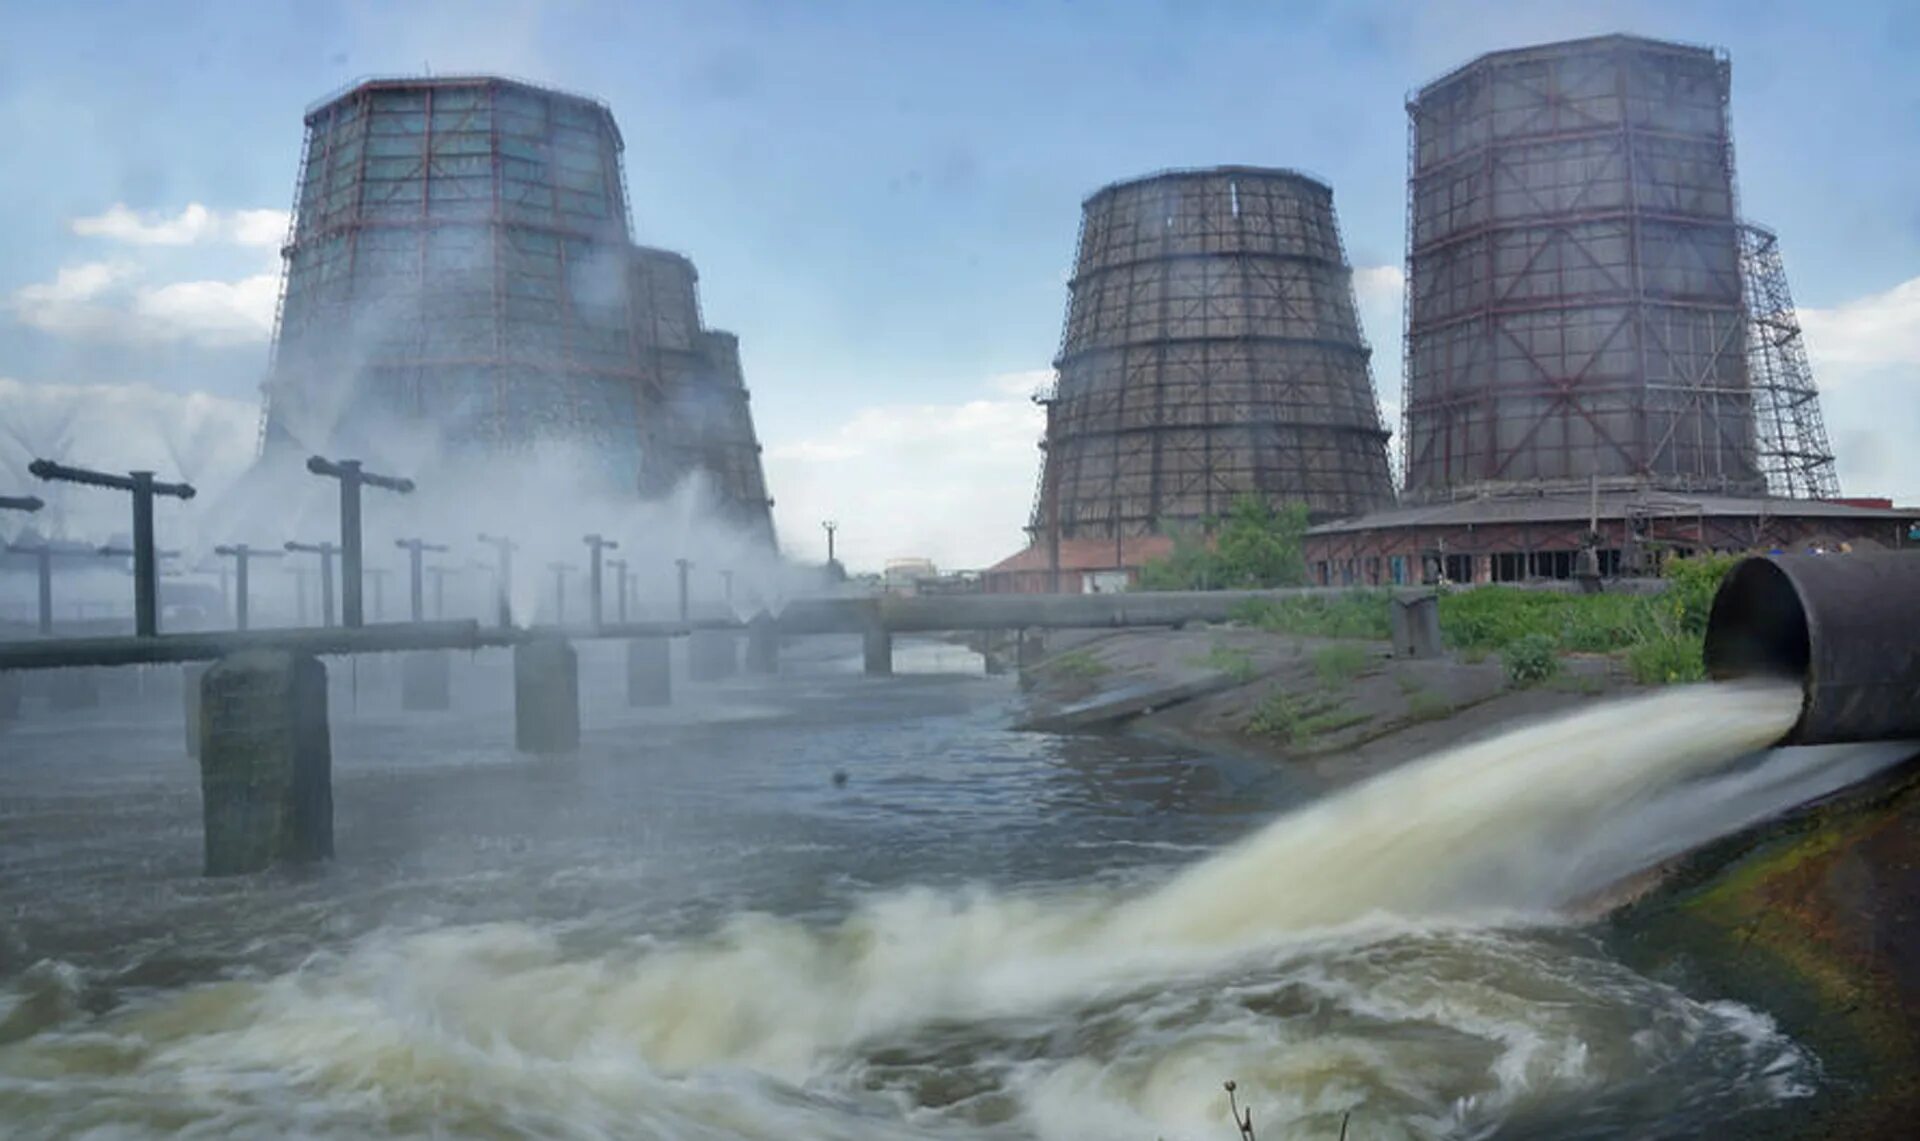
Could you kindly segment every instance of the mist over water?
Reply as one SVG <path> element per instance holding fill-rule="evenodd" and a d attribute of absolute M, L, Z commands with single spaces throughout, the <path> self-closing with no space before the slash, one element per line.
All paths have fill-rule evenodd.
<path fill-rule="evenodd" d="M 826 913 L 738 905 L 692 925 L 640 907 L 474 923 L 385 921 L 287 966 L 150 994 L 96 1017 L 85 1014 L 86 972 L 49 962 L 19 975 L 0 1023 L 0 1118 L 27 1123 L 21 1136 L 69 1136 L 98 1125 L 113 1135 L 607 1137 L 1231 1137 L 1220 1082 L 1233 1077 L 1267 1136 L 1330 1135 L 1349 1111 L 1356 1137 L 1680 1135 L 1808 1093 L 1819 1065 L 1754 1009 L 1697 1001 L 1613 962 L 1567 913 L 1582 897 L 1669 855 L 1868 774 L 1905 754 L 1897 745 L 1756 753 L 1793 723 L 1799 695 L 1787 685 L 1689 687 L 1602 705 L 1437 755 L 1294 809 L 1212 854 L 1175 867 L 1184 843 L 1089 874 L 1064 866 L 1041 878 L 870 880 Z M 1052 818 L 1064 843 L 1087 826 L 1072 810 Z M 982 781 L 1033 779 L 1003 760 Z M 918 777 L 874 777 L 901 796 Z M 961 814 L 943 825 L 964 835 L 981 826 Z"/>

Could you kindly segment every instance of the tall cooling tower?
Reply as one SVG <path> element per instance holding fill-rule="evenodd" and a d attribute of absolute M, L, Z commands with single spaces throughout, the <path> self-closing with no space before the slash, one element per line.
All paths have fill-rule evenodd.
<path fill-rule="evenodd" d="M 659 392 L 661 408 L 645 481 L 651 490 L 661 491 L 689 473 L 701 472 L 726 515 L 771 545 L 773 534 L 768 496 L 735 334 L 704 329 L 698 295 L 698 272 L 691 261 L 677 252 L 638 246 L 630 252 L 629 287 L 635 304 L 637 336 L 650 389 Z"/>
<path fill-rule="evenodd" d="M 1043 476 L 1030 527 L 1038 540 L 1057 526 L 1060 538 L 1146 534 L 1219 516 L 1244 494 L 1277 503 L 1303 502 L 1316 518 L 1354 515 L 1394 502 L 1381 425 L 1329 186 L 1293 171 L 1243 166 L 1163 173 L 1106 187 L 1086 199 L 1047 433 Z"/>
<path fill-rule="evenodd" d="M 589 444 L 621 482 L 637 481 L 649 397 L 639 365 L 625 281 L 629 228 L 621 165 L 622 139 L 607 107 L 591 100 L 493 77 L 370 80 L 310 109 L 269 391 L 265 444 L 296 443 L 304 450 L 359 449 L 385 425 L 413 426 L 452 444 L 499 448 L 557 437 Z"/>
<path fill-rule="evenodd" d="M 1767 486 L 1756 451 L 1741 272 L 1741 245 L 1728 114 L 1730 64 L 1713 50 L 1624 36 L 1610 36 L 1487 54 L 1420 90 L 1410 102 L 1405 449 L 1406 492 L 1415 502 L 1471 493 L 1599 486 L 1754 494 Z"/>

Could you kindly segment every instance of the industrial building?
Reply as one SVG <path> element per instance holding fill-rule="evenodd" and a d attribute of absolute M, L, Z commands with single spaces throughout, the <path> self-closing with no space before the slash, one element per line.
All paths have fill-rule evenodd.
<path fill-rule="evenodd" d="M 1054 389 L 1047 395 L 1043 469 L 1030 523 L 1031 548 L 986 573 L 990 589 L 1055 589 L 1078 589 L 1089 573 L 1128 573 L 1130 553 L 1164 550 L 1169 532 L 1219 516 L 1242 494 L 1306 503 L 1317 518 L 1347 516 L 1393 503 L 1386 443 L 1329 186 L 1293 170 L 1226 166 L 1165 172 L 1104 187 L 1085 200 Z"/>
<path fill-rule="evenodd" d="M 583 445 L 602 460 L 610 486 L 656 495 L 703 471 L 727 511 L 772 542 L 769 506 L 733 337 L 702 328 L 692 265 L 686 258 L 634 246 L 622 164 L 623 140 L 607 106 L 591 99 L 493 77 L 434 77 L 364 81 L 309 108 L 263 420 L 262 448 L 377 456 L 385 431 L 421 433 L 452 449 L 501 454 L 553 439 Z"/>
<path fill-rule="evenodd" d="M 1842 500 L 1775 234 L 1740 218 L 1730 122 L 1730 61 L 1712 49 L 1618 35 L 1489 53 L 1421 88 L 1410 102 L 1402 506 L 1317 526 L 1307 538 L 1310 577 L 1326 584 L 1569 578 L 1579 549 L 1592 546 L 1605 573 L 1646 571 L 1670 552 L 1901 544 L 1911 516 L 1880 500 Z"/>

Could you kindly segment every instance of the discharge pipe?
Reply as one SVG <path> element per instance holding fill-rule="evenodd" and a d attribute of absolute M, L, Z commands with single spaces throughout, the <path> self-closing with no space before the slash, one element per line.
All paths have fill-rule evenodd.
<path fill-rule="evenodd" d="M 1781 744 L 1820 744 L 1856 741 L 1920 739 L 1920 552 L 1865 552 L 1822 555 L 1781 555 L 1747 558 L 1729 571 L 1714 598 L 1705 639 L 1704 658 L 1708 675 L 1719 680 L 1770 675 L 1799 682 L 1804 692 L 1801 716 Z"/>

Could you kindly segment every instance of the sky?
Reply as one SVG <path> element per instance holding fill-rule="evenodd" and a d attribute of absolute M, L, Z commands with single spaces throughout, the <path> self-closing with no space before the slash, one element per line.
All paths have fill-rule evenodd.
<path fill-rule="evenodd" d="M 982 567 L 1019 548 L 1038 473 L 1039 414 L 1030 401 L 1057 347 L 1081 199 L 1105 183 L 1171 167 L 1237 164 L 1299 167 L 1333 185 L 1388 426 L 1398 426 L 1407 92 L 1485 50 L 1618 30 L 1725 47 L 1733 60 L 1733 116 L 1743 212 L 1780 231 L 1846 493 L 1920 500 L 1920 37 L 1920 4 L 1485 0 L 1225 3 L 887 0 L 807 3 L 478 0 L 0 4 L 0 494 L 25 490 L 24 450 L 61 447 L 70 461 L 128 468 L 131 453 L 195 479 L 241 469 L 253 447 L 306 106 L 369 74 L 497 72 L 593 95 L 611 105 L 624 137 L 637 241 L 683 251 L 697 262 L 707 324 L 738 333 L 783 546 L 800 559 L 824 555 L 823 519 L 836 520 L 840 556 L 857 568 L 923 555 L 949 568 Z"/>

